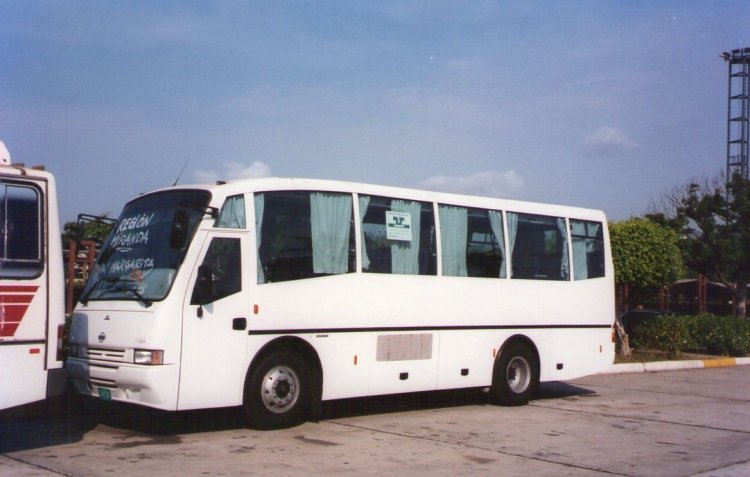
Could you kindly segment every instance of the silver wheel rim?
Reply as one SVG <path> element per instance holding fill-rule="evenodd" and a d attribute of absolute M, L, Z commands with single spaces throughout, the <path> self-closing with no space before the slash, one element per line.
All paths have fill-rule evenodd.
<path fill-rule="evenodd" d="M 506 377 L 508 386 L 514 393 L 519 394 L 525 392 L 531 381 L 531 368 L 528 361 L 524 358 L 519 356 L 516 356 L 509 361 L 506 371 Z"/>
<path fill-rule="evenodd" d="M 279 414 L 287 412 L 294 406 L 298 399 L 299 395 L 299 380 L 297 375 L 293 369 L 287 366 L 279 365 L 272 368 L 265 374 L 261 388 L 261 397 L 264 405 L 269 411 Z"/>

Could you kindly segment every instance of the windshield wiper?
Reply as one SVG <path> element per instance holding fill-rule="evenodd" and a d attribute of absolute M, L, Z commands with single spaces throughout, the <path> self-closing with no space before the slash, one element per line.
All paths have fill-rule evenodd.
<path fill-rule="evenodd" d="M 114 288 L 113 291 L 127 291 L 132 293 L 137 299 L 143 303 L 146 308 L 150 307 L 153 302 L 142 295 L 137 289 L 138 283 L 136 280 L 128 279 L 118 279 L 117 281 L 121 283 L 121 285 Z"/>
<path fill-rule="evenodd" d="M 87 306 L 90 296 L 93 292 L 102 282 L 115 283 L 119 281 L 119 277 L 111 275 L 104 275 L 97 280 L 92 286 L 86 289 L 85 293 L 81 296 L 79 300 L 82 305 Z"/>

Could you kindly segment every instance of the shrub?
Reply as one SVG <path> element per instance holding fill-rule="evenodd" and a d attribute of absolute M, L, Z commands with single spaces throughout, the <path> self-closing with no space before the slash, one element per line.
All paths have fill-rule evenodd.
<path fill-rule="evenodd" d="M 630 340 L 634 347 L 665 351 L 669 358 L 676 358 L 683 352 L 687 351 L 704 352 L 710 354 L 741 356 L 750 353 L 750 320 L 735 318 L 727 316 L 716 316 L 708 314 L 701 315 L 660 315 L 640 323 L 631 330 Z"/>
<path fill-rule="evenodd" d="M 677 317 L 669 315 L 661 315 L 640 323 L 632 329 L 632 335 L 631 339 L 634 346 L 638 348 L 653 349 L 665 351 L 670 359 L 678 357 L 682 351 L 688 347 L 690 334 L 687 320 L 682 320 Z"/>

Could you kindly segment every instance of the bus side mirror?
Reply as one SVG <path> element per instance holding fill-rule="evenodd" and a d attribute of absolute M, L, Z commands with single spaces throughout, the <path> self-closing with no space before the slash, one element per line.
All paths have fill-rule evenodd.
<path fill-rule="evenodd" d="M 199 265 L 197 279 L 195 285 L 191 302 L 193 304 L 204 305 L 212 302 L 214 294 L 213 287 L 213 273 L 210 265 L 204 265 Z"/>
<path fill-rule="evenodd" d="M 182 249 L 186 245 L 187 237 L 187 232 L 189 221 L 189 216 L 187 210 L 183 209 L 177 209 L 174 214 L 170 234 L 169 244 L 171 249 Z"/>

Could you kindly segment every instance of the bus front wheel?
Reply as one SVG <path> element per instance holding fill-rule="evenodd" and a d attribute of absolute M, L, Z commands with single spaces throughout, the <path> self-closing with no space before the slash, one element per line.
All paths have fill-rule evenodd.
<path fill-rule="evenodd" d="M 535 354 L 530 345 L 522 341 L 512 341 L 503 348 L 495 364 L 490 394 L 492 401 L 498 404 L 509 406 L 526 405 L 534 396 L 538 387 L 540 370 L 538 361 Z"/>
<path fill-rule="evenodd" d="M 312 386 L 311 375 L 305 362 L 297 353 L 284 350 L 278 350 L 265 355 L 251 370 L 245 387 L 243 405 L 248 424 L 251 428 L 260 429 L 276 429 L 294 426 L 307 420 Z"/>

